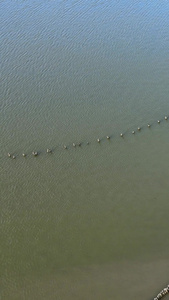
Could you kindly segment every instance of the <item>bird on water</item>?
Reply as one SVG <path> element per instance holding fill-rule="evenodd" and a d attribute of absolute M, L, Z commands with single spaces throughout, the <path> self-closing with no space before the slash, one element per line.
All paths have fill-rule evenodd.
<path fill-rule="evenodd" d="M 48 153 L 52 153 L 52 150 L 48 148 L 46 151 Z"/>
<path fill-rule="evenodd" d="M 38 152 L 37 151 L 33 151 L 32 154 L 34 156 L 38 156 Z"/>

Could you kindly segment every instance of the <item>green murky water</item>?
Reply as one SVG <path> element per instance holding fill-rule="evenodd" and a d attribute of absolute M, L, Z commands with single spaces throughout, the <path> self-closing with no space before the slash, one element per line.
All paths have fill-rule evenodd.
<path fill-rule="evenodd" d="M 148 299 L 152 299 L 161 288 L 166 285 L 169 274 L 169 238 L 168 203 L 169 187 L 169 120 L 163 120 L 169 113 L 168 87 L 169 35 L 169 5 L 167 1 L 113 1 L 12 1 L 6 0 L 0 2 L 0 128 L 1 135 L 0 144 L 0 277 L 1 284 L 0 299 L 64 299 Z M 46 148 L 52 148 L 53 154 L 46 154 Z M 33 150 L 40 154 L 37 158 L 31 155 Z M 8 151 L 17 159 L 8 158 Z M 82 143 L 74 148 L 72 143 Z M 26 158 L 21 157 L 23 152 L 27 154 Z M 112 137 L 108 141 L 106 135 Z M 68 146 L 65 151 L 63 145 Z M 122 139 L 120 133 L 124 134 Z"/>

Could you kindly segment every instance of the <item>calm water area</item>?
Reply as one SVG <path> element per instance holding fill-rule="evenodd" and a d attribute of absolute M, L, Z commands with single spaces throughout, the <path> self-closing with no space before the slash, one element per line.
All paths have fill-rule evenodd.
<path fill-rule="evenodd" d="M 151 300 L 169 281 L 169 119 L 165 121 L 164 116 L 169 116 L 169 2 L 158 0 L 151 1 L 107 0 L 35 0 L 0 0 L 0 251 L 0 300 L 69 300 L 120 300 L 124 299 Z M 38 151 L 38 157 L 32 157 L 32 151 Z M 8 151 L 17 159 L 8 158 Z M 46 153 L 47 148 L 52 149 L 53 153 Z M 73 143 L 82 144 L 73 148 Z M 22 153 L 27 153 L 26 158 L 22 157 Z"/>

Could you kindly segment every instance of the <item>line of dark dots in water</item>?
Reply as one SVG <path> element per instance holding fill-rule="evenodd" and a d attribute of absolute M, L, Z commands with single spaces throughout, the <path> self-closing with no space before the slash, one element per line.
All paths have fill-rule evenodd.
<path fill-rule="evenodd" d="M 12 155 L 11 153 L 8 153 L 8 157 L 15 159 L 16 157 L 16 155 Z M 36 157 L 37 156 L 40 154 L 36 151 L 34 151 L 33 150 L 32 155 Z M 78 144 L 73 143 L 73 145 L 72 143 L 73 147 L 79 146 L 79 147 L 83 144 L 81 143 L 76 143 Z M 46 152 L 49 153 L 53 153 L 52 149 L 47 148 Z M 27 154 L 26 153 L 22 153 L 22 156 L 26 158 Z M 64 145 L 63 147 L 66 151 L 68 148 L 68 146 Z M 120 137 L 124 137 L 124 133 L 122 133 L 121 132 Z M 108 136 L 106 136 L 107 140 L 110 140 L 110 136 L 106 135 Z M 98 138 L 97 141 L 99 143 L 101 142 L 100 138 Z M 163 118 L 166 120 L 168 120 L 168 117 L 166 116 Z M 140 131 L 141 131 L 141 127 L 138 127 L 137 130 Z M 152 126 L 149 124 L 147 124 L 148 128 L 149 128 Z M 160 124 L 161 122 L 162 121 L 158 120 L 157 123 Z M 132 134 L 135 134 L 135 132 L 133 129 Z M 89 142 L 85 143 L 88 145 L 89 145 Z"/>

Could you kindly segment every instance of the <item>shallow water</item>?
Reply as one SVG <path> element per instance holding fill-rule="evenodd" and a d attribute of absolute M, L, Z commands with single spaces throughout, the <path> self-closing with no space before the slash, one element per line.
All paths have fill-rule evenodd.
<path fill-rule="evenodd" d="M 1 205 L 0 218 L 1 249 L 0 254 L 1 299 L 101 299 L 124 298 L 151 299 L 167 284 L 168 274 L 169 225 L 168 218 L 169 201 L 168 169 L 169 153 L 169 120 L 164 120 L 164 116 L 169 114 L 168 87 L 169 35 L 168 16 L 169 2 L 116 1 L 112 3 L 108 1 L 8 1 L 0 1 L 0 66 L 0 128 L 1 132 L 0 149 L 0 201 Z M 31 155 L 33 149 L 41 154 L 36 158 Z M 8 158 L 7 152 L 16 155 L 16 159 Z M 82 143 L 81 147 L 72 147 L 73 142 Z M 47 148 L 52 148 L 53 154 L 46 154 Z M 21 157 L 23 152 L 27 154 L 26 158 Z M 67 145 L 68 149 L 64 150 L 62 145 Z M 110 140 L 106 140 L 106 135 L 110 135 Z M 152 128 L 146 127 L 149 122 Z M 120 133 L 125 134 L 122 139 Z"/>

